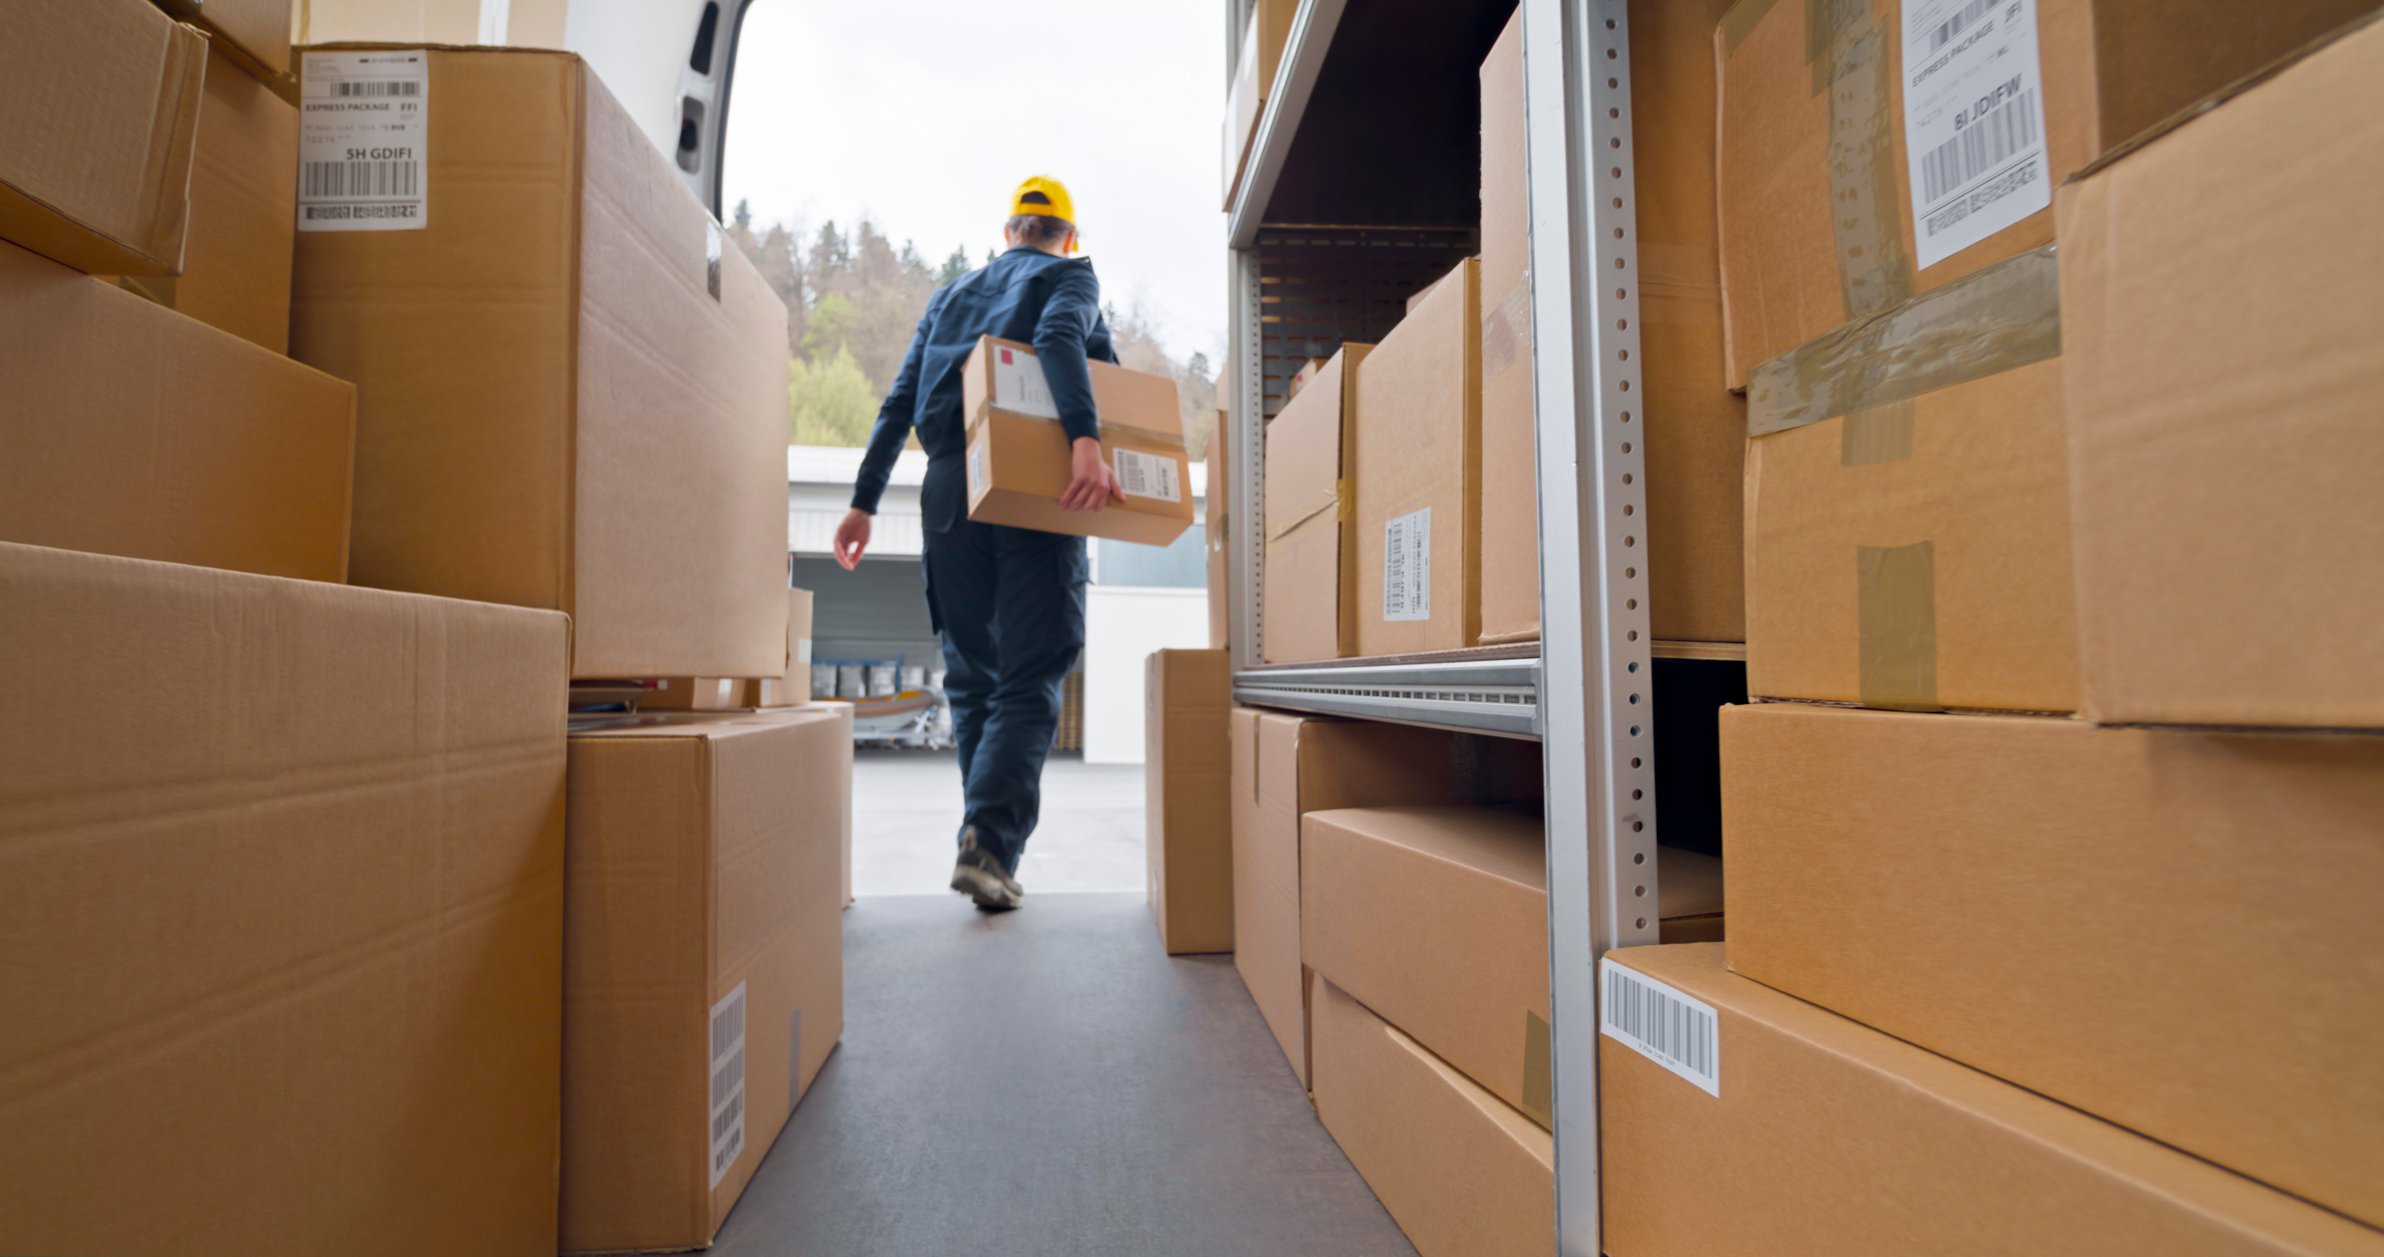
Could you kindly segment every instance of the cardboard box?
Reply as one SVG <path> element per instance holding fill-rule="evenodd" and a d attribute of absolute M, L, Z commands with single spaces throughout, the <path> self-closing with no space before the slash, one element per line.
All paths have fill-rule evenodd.
<path fill-rule="evenodd" d="M 1481 158 L 1480 191 L 1481 518 L 1480 637 L 1485 642 L 1536 640 L 1539 630 L 1538 512 L 1530 281 L 1521 10 L 1508 21 L 1479 70 Z"/>
<path fill-rule="evenodd" d="M 1228 660 L 1223 649 L 1175 650 L 1154 651 L 1146 658 L 1146 801 L 1147 893 L 1164 950 L 1170 955 L 1234 950 L 1234 901 L 1227 723 L 1231 704 Z"/>
<path fill-rule="evenodd" d="M 346 575 L 356 396 L 351 386 L 17 247 L 0 243 L 0 421 L 0 540 L 336 582 Z"/>
<path fill-rule="evenodd" d="M 69 4 L 12 5 L 0 43 L 0 116 L 9 119 L 9 140 L 0 150 L 0 237 L 87 272 L 171 276 L 183 268 L 189 185 L 207 61 L 207 40 L 199 31 L 170 20 L 144 0 L 82 0 Z"/>
<path fill-rule="evenodd" d="M 2372 23 L 2061 190 L 2056 206 L 2063 238 L 2062 278 L 2085 714 L 2100 721 L 2323 727 L 2384 727 L 2384 564 L 2384 513 L 2373 474 L 2384 460 L 2377 396 L 2384 391 L 2384 291 L 2362 279 L 2384 265 L 2384 228 L 2374 210 L 2384 192 L 2384 129 L 2376 103 L 2384 33 Z M 2228 163 L 2263 172 L 2258 179 L 2227 179 Z"/>
<path fill-rule="evenodd" d="M 1349 993 L 1495 1096 L 1543 1126 L 1551 1124 L 1546 856 L 1541 818 L 1532 812 L 1463 806 L 1359 808 L 1309 812 L 1301 820 L 1301 958 L 1317 975 Z M 1719 938 L 1723 908 L 1721 862 L 1713 857 L 1660 847 L 1656 887 L 1665 941 L 1682 941 L 1669 922 L 1677 916 L 1690 937 Z"/>
<path fill-rule="evenodd" d="M 571 732 L 566 895 L 561 1249 L 570 1252 L 701 1248 L 711 1240 L 842 1034 L 843 1006 L 838 816 L 851 785 L 850 709 L 832 705 L 786 712 L 655 718 Z"/>
<path fill-rule="evenodd" d="M 641 693 L 640 710 L 723 710 L 795 707 L 810 701 L 812 594 L 808 591 L 789 588 L 787 658 L 780 675 L 755 678 L 677 677 L 661 678 L 656 686 Z"/>
<path fill-rule="evenodd" d="M 1910 715 L 1773 704 L 1724 709 L 1722 746 L 1732 969 L 1980 1069 L 2371 1223 L 2384 1223 L 2384 1081 L 2375 1066 L 2384 1013 L 2377 999 L 2384 931 L 2372 906 L 2384 883 L 2384 740 L 2099 728 L 2067 720 Z"/>
<path fill-rule="evenodd" d="M 756 679 L 746 684 L 747 705 L 766 708 L 800 706 L 811 701 L 813 642 L 812 632 L 814 595 L 811 591 L 789 587 L 788 598 L 787 662 L 783 675 Z"/>
<path fill-rule="evenodd" d="M 303 0 L 296 13 L 294 42 L 301 44 L 361 41 L 506 45 L 537 48 L 563 48 L 572 0 Z"/>
<path fill-rule="evenodd" d="M 165 305 L 279 354 L 287 353 L 298 175 L 298 116 L 296 108 L 266 85 L 249 76 L 217 48 L 209 56 L 189 188 L 188 220 L 182 271 L 177 277 L 123 277 L 123 285 Z"/>
<path fill-rule="evenodd" d="M 1474 1083 L 1327 980 L 1316 985 L 1314 1098 L 1318 1116 L 1422 1257 L 1537 1257 L 1550 1251 L 1554 1215 L 1553 1140 L 1549 1133 Z"/>
<path fill-rule="evenodd" d="M 1223 208 L 1230 209 L 1285 48 L 1299 0 L 1253 0 L 1251 17 L 1244 28 L 1234 76 L 1228 89 L 1221 162 Z"/>
<path fill-rule="evenodd" d="M 0 1250 L 27 1253 L 540 1253 L 554 1250 L 559 1101 L 566 623 L 561 615 L 0 543 L 0 657 L 10 661 L 10 720 L 0 721 L 0 1031 Z"/>
<path fill-rule="evenodd" d="M 1357 549 L 1356 654 L 1370 656 L 1465 648 L 1476 643 L 1479 619 L 1481 447 L 1480 335 L 1476 260 L 1466 259 L 1371 351 L 1361 367 L 1355 414 Z"/>
<path fill-rule="evenodd" d="M 297 358 L 358 384 L 360 402 L 352 579 L 355 583 L 569 611 L 573 616 L 575 677 L 767 676 L 784 665 L 786 309 L 740 251 L 725 242 L 680 175 L 575 56 L 553 52 L 432 49 L 359 54 L 308 50 L 310 91 L 370 73 L 392 83 L 422 82 L 427 116 L 416 203 L 301 202 L 291 345 Z M 418 219 L 339 217 L 393 204 Z M 341 113 L 307 122 L 335 133 Z"/>
<path fill-rule="evenodd" d="M 1730 385 L 1744 386 L 1755 366 L 1836 328 L 2054 239 L 2051 187 L 2112 147 L 2218 88 L 2375 7 L 2375 0 L 2309 0 L 2283 5 L 2146 4 L 2125 0 L 2037 0 L 1980 11 L 1902 5 L 1895 0 L 1740 0 L 1715 33 L 1720 62 L 1720 213 Z"/>
<path fill-rule="evenodd" d="M 1742 642 L 1747 640 L 1742 511 L 1746 441 L 1746 404 L 1723 385 L 1722 291 L 1716 220 L 1716 67 L 1711 34 L 1727 0 L 1639 0 L 1630 9 L 1635 175 L 1640 368 L 1633 387 L 1646 401 L 1630 422 L 1644 424 L 1647 583 L 1651 634 L 1665 641 Z"/>
<path fill-rule="evenodd" d="M 1610 951 L 1603 986 L 1635 996 L 1631 1006 L 1653 1012 L 1678 1006 L 1652 979 L 1704 1007 L 1680 1012 L 1708 1028 L 1719 1079 L 1711 1091 L 1605 1032 L 1599 1042 L 1601 1143 L 1630 1154 L 1605 1158 L 1601 1180 L 1604 1249 L 1615 1257 L 1737 1253 L 1825 1253 L 1856 1257 L 1972 1257 L 2024 1253 L 2223 1255 L 2384 1253 L 2383 1234 L 1724 970 L 1718 944 Z"/>
<path fill-rule="evenodd" d="M 1265 429 L 1265 545 L 1262 604 L 1267 610 L 1263 643 L 1265 663 L 1298 662 L 1355 655 L 1356 643 L 1357 524 L 1354 515 L 1358 378 L 1371 345 L 1349 343 L 1333 355 L 1311 384 L 1286 404 Z"/>
<path fill-rule="evenodd" d="M 1111 500 L 1098 512 L 1064 511 L 1057 501 L 1072 478 L 1070 444 L 1031 346 L 990 337 L 982 338 L 964 368 L 963 403 L 968 425 L 969 518 L 975 521 L 1075 535 L 1167 546 L 1192 523 L 1194 508 L 1180 409 L 1172 379 L 1096 361 L 1089 364 L 1103 453 L 1117 475 L 1124 501 Z"/>
<path fill-rule="evenodd" d="M 1750 694 L 1914 710 L 1952 708 L 2065 711 L 2076 707 L 2075 595 L 2071 578 L 2068 479 L 2056 276 L 2049 252 L 2024 256 L 1919 297 L 1840 347 L 1788 355 L 1761 369 L 1748 401 L 1753 438 L 1747 472 L 1748 685 Z"/>
<path fill-rule="evenodd" d="M 1309 1081 L 1307 1005 L 1302 966 L 1301 814 L 1318 809 L 1417 804 L 1536 803 L 1541 788 L 1538 745 L 1372 722 L 1341 722 L 1235 707 L 1229 725 L 1235 966 L 1303 1085 Z"/>
<path fill-rule="evenodd" d="M 226 53 L 246 72 L 289 95 L 295 91 L 291 36 L 294 24 L 293 0 L 158 0 L 159 6 L 178 17 L 201 26 L 210 34 L 212 43 Z M 297 9 L 305 9 L 314 0 L 298 0 Z"/>

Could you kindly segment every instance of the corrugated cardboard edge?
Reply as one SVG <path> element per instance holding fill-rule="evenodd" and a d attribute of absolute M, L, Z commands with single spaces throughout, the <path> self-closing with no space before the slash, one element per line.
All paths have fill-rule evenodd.
<path fill-rule="evenodd" d="M 2255 71 L 2235 79 L 2117 145 L 2064 179 L 2064 184 L 2083 181 L 2232 100 L 2281 75 L 2318 52 L 2360 30 L 2384 21 L 2384 8 L 2347 23 L 2313 39 Z"/>

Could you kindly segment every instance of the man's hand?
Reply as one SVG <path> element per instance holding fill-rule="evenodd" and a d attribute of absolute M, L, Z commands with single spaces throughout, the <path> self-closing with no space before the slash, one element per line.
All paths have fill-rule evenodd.
<path fill-rule="evenodd" d="M 849 510 L 836 529 L 833 545 L 833 555 L 840 566 L 848 571 L 854 570 L 869 544 L 872 530 L 872 514 L 856 508 Z"/>
<path fill-rule="evenodd" d="M 1058 501 L 1064 510 L 1098 512 L 1111 500 L 1123 503 L 1125 497 L 1097 439 L 1077 438 L 1071 444 L 1072 480 Z"/>

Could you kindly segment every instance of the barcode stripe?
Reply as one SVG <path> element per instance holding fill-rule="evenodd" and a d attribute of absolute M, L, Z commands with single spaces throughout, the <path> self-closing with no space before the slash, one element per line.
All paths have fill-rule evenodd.
<path fill-rule="evenodd" d="M 309 161 L 302 164 L 302 199 L 345 198 L 402 198 L 416 195 L 419 184 L 420 163 L 408 160 L 373 160 L 369 161 Z"/>
<path fill-rule="evenodd" d="M 1603 1020 L 1606 1032 L 1718 1096 L 1718 1023 L 1711 1009 L 1609 963 L 1604 968 Z"/>
<path fill-rule="evenodd" d="M 331 96 L 349 98 L 398 97 L 415 97 L 421 94 L 422 83 L 417 80 L 398 80 L 394 81 L 338 81 L 330 84 Z"/>
<path fill-rule="evenodd" d="M 2000 0 L 1971 0 L 1966 6 L 1932 31 L 1930 43 L 1930 52 L 1934 52 L 1946 46 L 1958 35 L 1976 24 Z"/>
<path fill-rule="evenodd" d="M 2036 142 L 2035 88 L 2022 91 L 1928 153 L 1922 163 L 1924 201 L 1933 206 L 1941 198 Z"/>

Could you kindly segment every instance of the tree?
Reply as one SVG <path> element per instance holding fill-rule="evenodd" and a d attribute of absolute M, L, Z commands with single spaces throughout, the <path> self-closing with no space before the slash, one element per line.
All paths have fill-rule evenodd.
<path fill-rule="evenodd" d="M 791 444 L 856 447 L 865 445 L 880 402 L 848 350 L 840 346 L 833 355 L 817 366 L 798 358 L 793 360 L 788 395 L 789 434 Z"/>
<path fill-rule="evenodd" d="M 956 246 L 953 252 L 944 262 L 935 277 L 935 283 L 939 287 L 949 284 L 965 275 L 972 269 L 965 246 Z"/>

